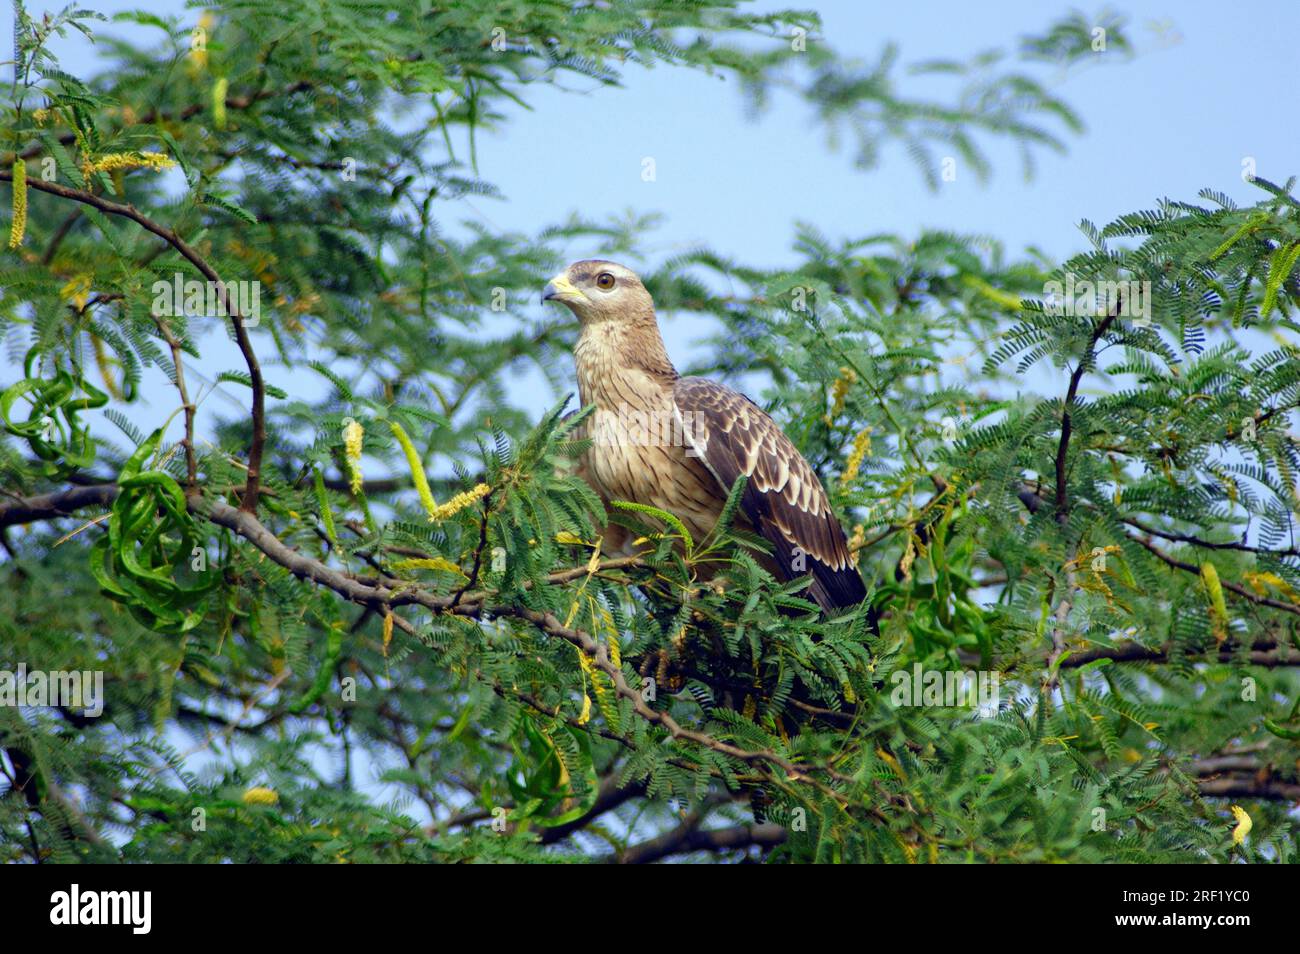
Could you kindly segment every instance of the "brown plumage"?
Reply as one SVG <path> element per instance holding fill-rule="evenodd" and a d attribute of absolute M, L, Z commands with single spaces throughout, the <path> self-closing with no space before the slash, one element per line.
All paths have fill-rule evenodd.
<path fill-rule="evenodd" d="M 581 331 L 575 354 L 581 403 L 596 406 L 584 429 L 594 442 L 580 463 L 580 473 L 606 501 L 617 499 L 651 505 L 679 517 L 697 541 L 711 532 L 739 474 L 748 476 L 736 523 L 768 539 L 775 551 L 767 566 L 783 581 L 811 573 L 809 595 L 827 612 L 857 605 L 865 596 L 865 587 L 850 558 L 845 535 L 812 468 L 768 414 L 743 395 L 708 379 L 679 376 L 667 355 L 649 294 L 633 271 L 610 261 L 590 260 L 573 263 L 547 285 L 542 299 L 564 303 L 580 319 Z M 605 542 L 614 549 L 627 541 L 616 535 Z"/>

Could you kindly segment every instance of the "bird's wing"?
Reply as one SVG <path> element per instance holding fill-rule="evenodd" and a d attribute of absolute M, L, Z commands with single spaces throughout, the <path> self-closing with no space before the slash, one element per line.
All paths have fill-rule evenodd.
<path fill-rule="evenodd" d="M 674 387 L 674 412 L 689 452 L 697 455 L 718 482 L 721 494 L 726 495 L 742 472 L 748 479 L 740 506 L 757 531 L 774 546 L 777 565 L 787 580 L 811 571 L 810 595 L 826 610 L 855 606 L 867 596 L 863 580 L 851 562 L 844 531 L 831 509 L 827 495 L 809 464 L 776 424 L 764 411 L 743 395 L 705 378 L 679 378 Z M 806 556 L 806 568 L 798 569 L 798 549 Z"/>

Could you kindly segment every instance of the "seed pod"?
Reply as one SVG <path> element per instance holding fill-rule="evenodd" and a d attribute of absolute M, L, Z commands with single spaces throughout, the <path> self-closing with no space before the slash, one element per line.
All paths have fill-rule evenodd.
<path fill-rule="evenodd" d="M 1217 570 L 1213 564 L 1207 561 L 1201 565 L 1201 577 L 1210 601 L 1211 618 L 1212 628 L 1217 643 L 1221 643 L 1226 639 L 1227 633 L 1228 615 L 1222 588 Z"/>

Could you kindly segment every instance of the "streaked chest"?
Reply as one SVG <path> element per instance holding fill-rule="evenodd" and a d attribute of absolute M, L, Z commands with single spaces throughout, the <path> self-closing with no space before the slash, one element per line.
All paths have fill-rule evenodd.
<path fill-rule="evenodd" d="M 681 425 L 674 412 L 671 383 L 628 362 L 627 347 L 618 330 L 598 328 L 584 330 L 575 351 L 580 397 L 584 406 L 595 404 L 594 414 L 586 421 L 586 434 L 594 443 L 586 453 L 585 472 L 593 485 L 604 498 L 626 500 L 658 507 L 683 519 L 694 534 L 711 528 L 720 506 L 715 491 L 716 482 L 700 460 L 687 453 Z"/>

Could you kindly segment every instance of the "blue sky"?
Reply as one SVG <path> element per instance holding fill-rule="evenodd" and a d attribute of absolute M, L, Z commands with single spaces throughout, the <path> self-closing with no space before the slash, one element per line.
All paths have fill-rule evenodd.
<path fill-rule="evenodd" d="M 1206 184 L 1252 202 L 1261 194 L 1240 181 L 1242 156 L 1255 156 L 1260 174 L 1276 180 L 1300 171 L 1300 143 L 1282 105 L 1295 80 L 1294 38 L 1300 26 L 1300 4 L 1276 0 L 1239 4 L 1228 19 L 1223 3 L 1130 4 L 1130 31 L 1138 51 L 1131 60 L 1060 74 L 1044 71 L 1089 126 L 1065 157 L 1042 152 L 1036 180 L 1026 184 L 1012 149 L 994 146 L 995 176 L 986 187 L 960 167 L 956 180 L 931 193 L 902 149 L 890 149 L 876 170 L 855 170 L 848 150 L 833 150 L 803 103 L 783 94 L 757 123 L 745 119 L 737 84 L 694 72 L 659 68 L 629 72 L 623 90 L 597 89 L 580 96 L 543 88 L 530 92 L 531 111 L 513 108 L 504 129 L 480 142 L 481 174 L 502 187 L 509 203 L 474 202 L 485 217 L 499 225 L 530 229 L 579 209 L 595 215 L 631 208 L 667 216 L 652 245 L 665 253 L 704 242 L 746 260 L 774 266 L 788 260 L 792 221 L 806 219 L 833 236 L 889 231 L 906 235 L 926 226 L 992 234 L 1015 249 L 1032 243 L 1061 258 L 1082 245 L 1074 226 L 1084 216 L 1098 222 L 1149 205 L 1163 194 L 1191 197 Z M 871 60 L 889 38 L 900 42 L 905 60 L 968 56 L 984 49 L 1011 46 L 1021 32 L 1042 27 L 1071 6 L 1036 2 L 886 4 L 826 0 L 812 4 L 823 16 L 822 40 L 848 55 Z M 1149 23 L 1171 20 L 1182 40 L 1167 47 Z M 642 182 L 640 162 L 645 155 L 656 158 L 657 182 Z"/>

